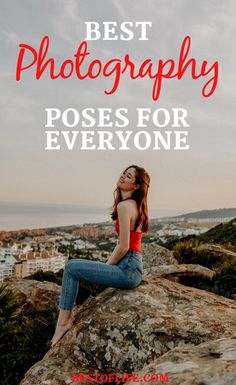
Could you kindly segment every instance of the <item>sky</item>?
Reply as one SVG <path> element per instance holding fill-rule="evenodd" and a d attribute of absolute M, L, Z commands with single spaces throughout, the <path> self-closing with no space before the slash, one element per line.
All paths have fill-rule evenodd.
<path fill-rule="evenodd" d="M 116 182 L 123 169 L 131 164 L 138 164 L 149 172 L 151 179 L 148 201 L 151 209 L 168 209 L 183 212 L 236 206 L 236 179 L 235 80 L 236 56 L 235 48 L 236 28 L 235 19 L 236 1 L 211 0 L 207 1 L 181 0 L 113 0 L 67 0 L 47 1 L 23 0 L 19 2 L 9 0 L 1 3 L 0 22 L 1 69 L 0 124 L 1 139 L 0 146 L 0 169 L 1 179 L 0 202 L 61 204 L 103 207 L 111 206 Z M 194 81 L 187 75 L 181 80 L 164 80 L 160 97 L 156 102 L 151 99 L 152 82 L 147 79 L 132 81 L 126 75 L 122 78 L 118 89 L 113 95 L 107 95 L 103 92 L 112 85 L 111 79 L 100 78 L 93 80 L 88 79 L 81 81 L 74 76 L 66 80 L 60 79 L 52 81 L 47 73 L 39 80 L 35 80 L 34 69 L 24 72 L 21 81 L 16 82 L 15 73 L 20 43 L 29 44 L 38 49 L 43 36 L 48 35 L 50 39 L 49 57 L 55 57 L 57 67 L 65 60 L 73 57 L 86 35 L 85 21 L 107 22 L 116 21 L 119 26 L 122 21 L 152 21 L 152 26 L 148 31 L 148 41 L 139 40 L 137 30 L 132 41 L 106 41 L 102 40 L 88 41 L 90 60 L 98 58 L 105 62 L 112 58 L 123 58 L 127 52 L 136 64 L 150 57 L 154 61 L 171 58 L 177 59 L 181 43 L 187 34 L 191 37 L 190 57 L 196 57 L 199 64 L 204 60 L 219 63 L 219 80 L 216 90 L 211 97 L 203 98 L 200 92 L 206 79 Z M 83 151 L 78 147 L 69 152 L 63 144 L 60 151 L 45 151 L 46 107 L 62 109 L 73 108 L 80 112 L 86 108 L 111 108 L 113 112 L 119 108 L 128 108 L 130 125 L 123 129 L 136 130 L 136 108 L 150 108 L 152 112 L 159 108 L 183 108 L 188 110 L 188 138 L 189 150 L 150 150 L 141 151 L 133 147 L 127 151 Z M 158 129 L 150 121 L 147 132 Z M 57 130 L 72 130 L 58 123 Z M 72 128 L 81 130 L 80 126 Z"/>

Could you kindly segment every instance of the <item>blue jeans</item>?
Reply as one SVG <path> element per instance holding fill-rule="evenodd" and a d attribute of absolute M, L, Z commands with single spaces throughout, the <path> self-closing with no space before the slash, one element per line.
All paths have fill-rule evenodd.
<path fill-rule="evenodd" d="M 79 288 L 79 279 L 81 279 L 96 284 L 100 284 L 108 287 L 128 289 L 134 288 L 140 284 L 142 280 L 143 270 L 142 255 L 132 250 L 128 250 L 124 257 L 115 265 L 111 265 L 101 262 L 82 259 L 72 259 L 67 261 L 65 267 L 63 275 L 62 286 L 60 295 L 59 306 L 60 309 L 68 310 L 72 310 L 75 304 Z"/>

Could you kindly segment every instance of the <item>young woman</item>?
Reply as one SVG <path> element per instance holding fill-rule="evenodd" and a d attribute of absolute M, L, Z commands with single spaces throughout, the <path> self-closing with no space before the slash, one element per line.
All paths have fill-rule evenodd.
<path fill-rule="evenodd" d="M 136 287 L 141 283 L 143 272 L 141 243 L 142 233 L 147 232 L 149 222 L 148 218 L 147 197 L 150 181 L 149 175 L 144 168 L 135 165 L 131 165 L 124 170 L 119 179 L 114 194 L 114 199 L 113 210 L 111 214 L 112 219 L 117 221 L 115 227 L 119 238 L 116 246 L 106 263 L 95 261 L 80 259 L 72 259 L 67 261 L 64 269 L 59 306 L 60 310 L 55 333 L 51 341 L 51 348 L 57 343 L 72 325 L 74 321 L 72 311 L 75 304 L 77 295 L 79 288 L 79 279 L 85 280 L 89 282 L 115 288 L 128 289 Z"/>

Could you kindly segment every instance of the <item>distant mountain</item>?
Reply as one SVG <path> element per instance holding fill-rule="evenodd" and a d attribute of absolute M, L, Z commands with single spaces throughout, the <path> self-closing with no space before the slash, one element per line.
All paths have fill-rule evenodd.
<path fill-rule="evenodd" d="M 219 208 L 221 209 L 206 210 L 202 210 L 185 214 L 177 215 L 179 216 L 174 216 L 174 218 L 194 218 L 198 219 L 205 218 L 235 218 L 236 216 L 236 208 Z"/>

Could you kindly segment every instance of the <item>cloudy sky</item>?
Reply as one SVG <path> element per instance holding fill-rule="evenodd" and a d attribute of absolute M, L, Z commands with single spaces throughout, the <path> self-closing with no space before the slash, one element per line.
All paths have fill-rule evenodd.
<path fill-rule="evenodd" d="M 235 22 L 236 6 L 235 1 L 155 0 L 67 0 L 47 1 L 23 0 L 19 2 L 9 0 L 1 3 L 0 19 L 1 69 L 0 75 L 1 83 L 1 124 L 0 163 L 1 181 L 0 202 L 69 204 L 99 206 L 110 206 L 116 181 L 123 168 L 134 163 L 143 166 L 149 171 L 151 178 L 149 205 L 152 209 L 187 211 L 228 207 L 235 207 L 236 175 L 235 82 L 236 55 L 235 50 L 236 26 Z M 118 90 L 111 96 L 104 95 L 104 90 L 111 87 L 112 79 L 78 80 L 75 75 L 66 80 L 50 80 L 47 71 L 40 80 L 34 80 L 35 69 L 24 72 L 20 82 L 15 81 L 15 72 L 20 43 L 30 44 L 37 49 L 44 35 L 48 35 L 50 39 L 49 57 L 55 57 L 57 70 L 64 60 L 71 59 L 86 36 L 85 21 L 116 21 L 119 26 L 122 21 L 152 21 L 152 28 L 148 30 L 148 41 L 140 41 L 136 30 L 134 40 L 126 41 L 89 41 L 90 60 L 98 58 L 105 62 L 113 58 L 123 59 L 127 52 L 135 63 L 140 63 L 150 57 L 154 62 L 160 59 L 177 58 L 182 41 L 187 34 L 191 37 L 190 57 L 195 56 L 199 65 L 205 59 L 210 65 L 217 60 L 219 64 L 219 81 L 215 93 L 209 98 L 202 97 L 201 89 L 208 78 L 193 81 L 188 74 L 181 80 L 164 80 L 160 98 L 156 102 L 151 99 L 152 81 L 148 79 L 133 81 L 123 75 Z M 150 108 L 153 112 L 158 108 L 184 108 L 188 110 L 188 138 L 189 150 L 182 151 L 170 150 L 156 150 L 140 151 L 133 147 L 128 151 L 81 151 L 78 146 L 69 152 L 63 144 L 60 151 L 45 151 L 45 109 L 50 107 L 62 109 L 74 108 L 80 111 L 86 108 L 111 108 L 113 112 L 120 107 L 129 109 L 130 125 L 123 130 L 137 130 L 135 115 L 136 108 Z M 147 131 L 159 130 L 150 122 Z M 58 124 L 57 130 L 65 129 L 62 124 Z M 72 128 L 80 130 L 80 126 Z"/>

